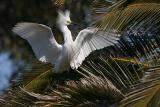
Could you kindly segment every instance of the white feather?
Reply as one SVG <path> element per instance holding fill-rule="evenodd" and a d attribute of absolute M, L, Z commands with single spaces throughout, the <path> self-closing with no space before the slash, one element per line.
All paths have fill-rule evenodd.
<path fill-rule="evenodd" d="M 91 28 L 89 29 L 85 29 L 81 31 L 80 32 L 77 37 L 75 41 L 74 42 L 75 45 L 77 49 L 77 51 L 73 58 L 71 62 L 71 67 L 74 69 L 78 68 L 82 63 L 85 59 L 92 51 L 104 48 L 105 47 L 110 46 L 115 44 L 119 38 L 119 35 L 115 33 L 111 33 L 100 31 L 97 30 L 99 29 Z M 75 66 L 72 66 L 73 65 Z"/>
<path fill-rule="evenodd" d="M 34 52 L 36 57 L 41 61 L 43 62 L 47 62 L 54 63 L 56 60 L 56 56 L 57 58 L 60 53 L 61 49 L 62 46 L 57 43 L 54 37 L 50 28 L 46 26 L 41 24 L 29 23 L 19 23 L 13 28 L 13 32 L 19 35 L 23 38 L 27 40 L 30 44 Z"/>
<path fill-rule="evenodd" d="M 62 45 L 58 44 L 55 39 L 53 34 L 52 33 L 51 28 L 41 24 L 31 23 L 19 23 L 13 28 L 13 32 L 17 34 L 21 37 L 27 40 L 31 46 L 34 52 L 36 57 L 41 61 L 44 62 L 48 62 L 54 65 L 55 72 L 57 72 L 58 73 L 69 69 L 70 65 L 72 69 L 77 69 L 82 63 L 85 59 L 92 51 L 104 48 L 105 47 L 110 46 L 116 43 L 119 37 L 119 35 L 114 33 L 110 33 L 97 30 L 99 29 L 92 28 L 88 28 L 81 31 L 79 33 L 75 41 L 73 41 L 71 33 L 67 26 L 70 22 L 69 11 L 64 12 L 64 13 L 60 11 L 59 13 L 59 17 L 57 22 L 59 27 L 63 34 L 64 40 L 64 44 Z"/>

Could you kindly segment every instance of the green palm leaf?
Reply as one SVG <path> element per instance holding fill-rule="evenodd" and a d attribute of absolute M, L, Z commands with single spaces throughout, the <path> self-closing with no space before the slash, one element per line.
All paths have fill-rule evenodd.
<path fill-rule="evenodd" d="M 132 85 L 138 83 L 140 78 L 142 77 L 143 73 L 143 68 L 147 68 L 146 64 L 143 64 L 138 61 L 134 60 L 135 59 L 130 60 L 125 58 L 112 58 L 106 59 L 102 57 L 99 58 L 94 61 L 88 61 L 85 65 L 81 66 L 79 70 L 83 72 L 90 72 L 96 74 L 96 75 L 103 74 L 115 84 L 118 88 L 123 89 L 127 88 Z"/>
<path fill-rule="evenodd" d="M 26 67 L 24 72 L 20 75 L 18 81 L 16 85 L 18 85 L 24 88 L 25 88 L 25 90 L 29 91 L 42 93 L 47 91 L 53 88 L 54 86 L 55 88 L 57 84 L 64 84 L 65 79 L 66 80 L 69 80 L 74 78 L 76 80 L 83 76 L 81 76 L 76 72 L 72 71 L 68 72 L 64 72 L 60 74 L 55 74 L 53 69 L 55 68 L 49 64 L 45 64 L 40 62 L 36 60 L 32 62 L 32 66 L 28 66 Z"/>
<path fill-rule="evenodd" d="M 125 106 L 130 107 L 159 107 L 159 103 L 160 99 L 159 100 L 160 94 L 159 95 L 160 89 L 160 74 L 158 68 L 159 70 L 159 66 L 158 66 L 156 67 L 155 67 L 148 69 L 143 78 L 142 77 L 142 82 L 139 84 L 135 85 L 135 87 L 131 89 L 132 91 L 125 96 L 126 98 L 120 102 L 119 107 L 127 107 Z"/>
<path fill-rule="evenodd" d="M 18 81 L 16 85 L 24 86 L 25 89 L 29 91 L 35 91 L 36 88 L 36 92 L 40 92 L 40 90 L 45 90 L 47 86 L 48 84 L 49 86 L 50 80 L 50 79 L 52 76 L 53 75 L 52 70 L 53 67 L 49 64 L 44 64 L 36 60 L 34 60 L 32 64 L 33 65 L 26 66 L 24 71 L 19 77 Z"/>
<path fill-rule="evenodd" d="M 106 31 L 111 32 L 116 31 L 120 32 L 122 31 L 129 26 L 131 27 L 129 28 L 139 28 L 143 26 L 144 27 L 151 26 L 152 24 L 152 27 L 150 29 L 156 26 L 154 29 L 155 30 L 159 29 L 159 26 L 157 26 L 160 20 L 159 15 L 160 17 L 160 6 L 159 4 L 149 3 L 143 3 L 141 4 L 136 4 L 130 5 L 124 9 L 122 9 L 118 11 L 112 11 L 106 14 L 98 24 L 97 26 L 100 28 L 105 30 Z"/>

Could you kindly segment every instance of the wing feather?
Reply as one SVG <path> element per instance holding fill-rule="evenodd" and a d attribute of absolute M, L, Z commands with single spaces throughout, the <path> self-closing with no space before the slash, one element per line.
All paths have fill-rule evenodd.
<path fill-rule="evenodd" d="M 56 59 L 61 49 L 61 45 L 58 44 L 55 39 L 52 33 L 51 28 L 41 24 L 31 23 L 18 23 L 18 25 L 17 23 L 13 29 L 14 34 L 15 33 L 24 39 L 26 39 L 28 41 L 32 48 L 35 55 L 40 61 L 44 62 L 48 62 L 53 63 Z"/>
<path fill-rule="evenodd" d="M 111 33 L 100 31 L 98 31 L 98 30 L 94 28 L 89 28 L 91 29 L 85 29 L 81 31 L 80 32 L 77 37 L 75 41 L 74 42 L 77 47 L 77 51 L 75 56 L 73 58 L 71 62 L 71 67 L 74 69 L 78 68 L 82 63 L 83 61 L 92 51 L 104 48 L 105 47 L 113 45 L 119 40 L 119 34 L 115 33 Z"/>

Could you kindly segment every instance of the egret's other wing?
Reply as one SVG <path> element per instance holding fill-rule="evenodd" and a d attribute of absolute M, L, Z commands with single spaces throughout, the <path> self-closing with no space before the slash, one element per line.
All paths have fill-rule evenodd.
<path fill-rule="evenodd" d="M 61 45 L 58 44 L 55 39 L 52 33 L 51 28 L 50 28 L 46 26 L 41 24 L 31 23 L 19 23 L 13 28 L 13 32 L 17 34 L 21 37 L 27 40 L 31 46 L 34 52 L 36 57 L 41 61 L 44 62 L 48 62 L 53 63 L 53 61 L 55 61 L 61 49 Z"/>
<path fill-rule="evenodd" d="M 85 29 L 81 31 L 80 32 L 77 37 L 75 41 L 74 42 L 77 47 L 77 51 L 75 56 L 74 56 L 72 61 L 71 62 L 71 66 L 73 69 L 77 68 L 81 65 L 83 61 L 92 51 L 104 48 L 105 47 L 113 45 L 118 42 L 116 41 L 119 40 L 119 34 L 114 33 L 110 33 L 102 31 L 98 31 L 98 29 L 92 28 L 89 29 Z"/>

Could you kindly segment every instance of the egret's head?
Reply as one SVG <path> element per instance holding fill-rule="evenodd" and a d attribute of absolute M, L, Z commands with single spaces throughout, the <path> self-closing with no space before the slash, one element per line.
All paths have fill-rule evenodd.
<path fill-rule="evenodd" d="M 70 25 L 71 23 L 70 15 L 70 11 L 68 10 L 64 11 L 66 12 L 58 11 L 58 21 L 57 19 L 58 24 L 66 25 Z"/>

